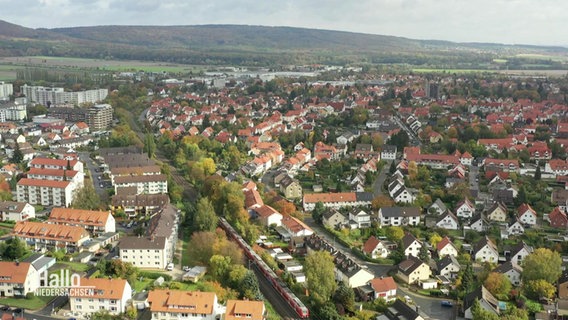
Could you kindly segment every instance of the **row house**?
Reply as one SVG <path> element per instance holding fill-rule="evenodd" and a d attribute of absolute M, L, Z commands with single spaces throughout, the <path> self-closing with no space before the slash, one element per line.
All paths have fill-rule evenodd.
<path fill-rule="evenodd" d="M 483 161 L 483 165 L 487 168 L 485 169 L 488 170 L 491 168 L 496 168 L 502 171 L 509 172 L 518 172 L 520 168 L 519 161 L 515 159 L 501 159 L 487 158 Z"/>
<path fill-rule="evenodd" d="M 169 204 L 169 196 L 166 194 L 140 194 L 138 195 L 122 194 L 112 196 L 111 201 L 111 209 L 115 211 L 121 208 L 127 216 L 131 218 L 141 214 L 149 214 Z"/>
<path fill-rule="evenodd" d="M 114 185 L 114 180 L 116 177 L 127 176 L 151 175 L 157 175 L 161 174 L 161 168 L 156 165 L 142 165 L 138 166 L 134 166 L 114 167 L 110 170 L 109 178 Z"/>
<path fill-rule="evenodd" d="M 322 202 L 325 208 L 333 208 L 338 209 L 344 207 L 370 206 L 373 198 L 373 194 L 368 192 L 345 192 L 343 193 L 322 193 L 304 194 L 303 199 L 303 205 L 304 211 L 312 211 L 318 202 Z"/>
<path fill-rule="evenodd" d="M 87 289 L 81 290 L 69 290 L 69 303 L 71 312 L 86 317 L 103 310 L 112 315 L 119 315 L 125 313 L 132 297 L 133 290 L 126 279 L 108 278 L 80 278 L 80 286 Z"/>
<path fill-rule="evenodd" d="M 69 181 L 79 187 L 83 186 L 84 180 L 84 174 L 73 170 L 59 169 L 49 169 L 31 168 L 26 174 L 27 178 L 31 179 L 40 180 L 65 181 Z"/>
<path fill-rule="evenodd" d="M 68 208 L 53 208 L 48 219 L 48 223 L 73 226 L 82 226 L 94 236 L 95 236 L 110 232 L 116 232 L 116 225 L 115 220 L 110 211 L 100 211 L 84 210 Z"/>
<path fill-rule="evenodd" d="M 544 172 L 556 176 L 564 176 L 568 175 L 568 161 L 559 159 L 553 159 L 548 161 L 545 165 Z"/>
<path fill-rule="evenodd" d="M 31 168 L 46 169 L 69 170 L 73 170 L 77 172 L 84 172 L 84 167 L 82 162 L 77 160 L 54 159 L 50 158 L 37 157 L 30 161 L 28 165 Z"/>
<path fill-rule="evenodd" d="M 115 193 L 118 193 L 118 188 L 132 187 L 136 187 L 136 194 L 168 194 L 168 188 L 167 179 L 166 175 L 159 174 L 157 175 L 149 175 L 127 176 L 123 176 L 115 177 L 114 182 Z"/>
<path fill-rule="evenodd" d="M 347 149 L 347 145 L 339 146 L 327 145 L 320 141 L 315 144 L 314 149 L 314 158 L 318 160 L 327 159 L 331 161 L 340 159 L 346 155 Z"/>
<path fill-rule="evenodd" d="M 13 232 L 14 236 L 23 240 L 36 250 L 52 250 L 63 249 L 69 252 L 73 252 L 80 251 L 80 247 L 91 238 L 88 232 L 83 228 L 79 226 L 58 225 L 48 223 L 24 221 L 16 222 Z"/>

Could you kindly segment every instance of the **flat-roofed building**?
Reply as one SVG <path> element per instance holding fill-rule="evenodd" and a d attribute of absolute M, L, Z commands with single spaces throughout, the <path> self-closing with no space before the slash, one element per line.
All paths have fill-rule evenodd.
<path fill-rule="evenodd" d="M 122 237 L 118 245 L 119 251 L 119 256 L 122 261 L 131 263 L 136 267 L 143 269 L 165 269 L 171 261 L 169 251 L 171 247 L 168 243 L 168 239 L 162 236 L 140 237 Z"/>

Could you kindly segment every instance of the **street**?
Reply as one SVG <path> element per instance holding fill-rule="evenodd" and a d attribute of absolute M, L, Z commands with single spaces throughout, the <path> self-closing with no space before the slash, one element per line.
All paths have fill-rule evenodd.
<path fill-rule="evenodd" d="M 384 185 L 387 178 L 387 175 L 389 171 L 390 167 L 392 161 L 386 161 L 386 162 L 379 174 L 376 180 L 374 181 L 373 186 L 373 191 L 375 198 L 383 193 L 382 189 Z"/>
<path fill-rule="evenodd" d="M 107 188 L 111 187 L 110 181 L 105 181 L 103 174 L 104 173 L 100 172 L 98 164 L 94 160 L 89 157 L 89 152 L 79 152 L 79 158 L 86 166 L 90 173 L 91 179 L 95 190 L 101 199 L 105 200 L 108 196 L 106 189 Z"/>

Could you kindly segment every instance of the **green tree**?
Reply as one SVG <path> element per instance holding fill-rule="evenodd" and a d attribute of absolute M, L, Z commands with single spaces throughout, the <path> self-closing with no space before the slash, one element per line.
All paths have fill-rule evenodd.
<path fill-rule="evenodd" d="M 471 308 L 472 316 L 473 320 L 499 320 L 499 316 L 496 314 L 483 308 L 477 299 L 475 299 L 473 304 Z"/>
<path fill-rule="evenodd" d="M 196 212 L 194 220 L 194 229 L 197 231 L 215 231 L 218 221 L 218 217 L 215 213 L 214 208 L 211 202 L 208 197 L 200 198 L 197 204 Z"/>
<path fill-rule="evenodd" d="M 495 272 L 491 272 L 484 281 L 484 285 L 486 289 L 494 295 L 499 297 L 503 297 L 507 296 L 510 292 L 512 287 L 511 283 L 508 277 L 504 274 Z"/>
<path fill-rule="evenodd" d="M 82 188 L 76 190 L 74 194 L 73 200 L 70 206 L 75 209 L 95 210 L 100 208 L 100 199 L 93 186 L 91 183 L 86 182 Z"/>
<path fill-rule="evenodd" d="M 149 158 L 153 158 L 156 148 L 156 144 L 153 135 L 150 133 L 146 133 L 144 138 L 144 150 L 147 154 Z"/>
<path fill-rule="evenodd" d="M 217 281 L 222 283 L 226 283 L 230 272 L 232 263 L 230 257 L 218 255 L 213 255 L 209 262 L 209 274 Z"/>
<path fill-rule="evenodd" d="M 404 236 L 404 231 L 401 227 L 395 226 L 390 226 L 385 228 L 385 234 L 387 238 L 391 241 L 395 242 L 399 242 Z"/>
<path fill-rule="evenodd" d="M 0 252 L 3 259 L 12 261 L 15 260 L 20 259 L 24 256 L 29 252 L 29 248 L 27 246 L 24 241 L 20 240 L 19 238 L 14 237 L 0 244 Z"/>
<path fill-rule="evenodd" d="M 331 296 L 335 291 L 337 285 L 335 281 L 334 266 L 333 258 L 329 252 L 325 251 L 315 251 L 308 254 L 305 261 L 305 271 L 307 279 L 307 285 L 310 295 L 316 304 L 323 305 L 330 300 Z"/>
<path fill-rule="evenodd" d="M 319 224 L 321 224 L 322 223 L 323 215 L 325 211 L 325 208 L 322 202 L 320 201 L 315 204 L 315 208 L 312 211 L 312 216 L 315 222 Z"/>
<path fill-rule="evenodd" d="M 540 180 L 541 178 L 541 171 L 540 166 L 537 162 L 537 167 L 534 175 L 534 179 L 536 180 Z"/>
<path fill-rule="evenodd" d="M 259 288 L 259 284 L 256 276 L 252 271 L 248 270 L 241 282 L 238 288 L 241 292 L 242 298 L 246 299 L 255 300 L 262 300 L 262 295 Z"/>
<path fill-rule="evenodd" d="M 426 263 L 428 263 L 430 259 L 430 254 L 426 244 L 423 244 L 420 248 L 419 254 L 418 257 L 419 258 Z"/>
<path fill-rule="evenodd" d="M 508 307 L 506 312 L 501 316 L 501 319 L 506 320 L 528 320 L 529 318 L 527 310 L 521 309 L 514 306 L 509 306 L 511 307 Z"/>
<path fill-rule="evenodd" d="M 338 286 L 334 294 L 333 300 L 337 304 L 341 305 L 346 313 L 350 313 L 350 314 L 355 312 L 355 294 L 352 288 L 347 286 L 343 282 L 339 282 Z"/>
<path fill-rule="evenodd" d="M 23 154 L 21 150 L 18 142 L 16 142 L 15 147 L 11 160 L 12 163 L 19 164 L 23 161 Z"/>
<path fill-rule="evenodd" d="M 524 261 L 522 266 L 523 268 L 522 277 L 523 281 L 540 280 L 544 280 L 549 283 L 555 283 L 561 275 L 562 271 L 561 267 L 562 265 L 562 260 L 560 254 L 547 248 L 539 248 L 527 256 Z"/>
<path fill-rule="evenodd" d="M 474 288 L 476 287 L 475 274 L 472 267 L 471 263 L 468 263 L 465 268 L 461 278 L 461 288 L 464 294 L 465 295 L 473 291 Z"/>

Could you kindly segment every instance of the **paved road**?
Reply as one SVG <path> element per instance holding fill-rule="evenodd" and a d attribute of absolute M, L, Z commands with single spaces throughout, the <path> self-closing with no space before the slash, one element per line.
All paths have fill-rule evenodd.
<path fill-rule="evenodd" d="M 422 144 L 421 140 L 419 138 L 406 124 L 406 123 L 397 116 L 393 116 L 392 119 L 396 122 L 398 126 L 408 134 L 411 144 L 415 146 L 421 146 Z"/>
<path fill-rule="evenodd" d="M 399 288 L 397 291 L 397 295 L 402 296 L 409 296 L 412 301 L 411 305 L 418 306 L 418 311 L 424 319 L 439 320 L 451 320 L 456 319 L 457 313 L 457 307 L 455 302 L 447 298 L 440 298 L 426 297 L 412 292 L 404 288 Z M 454 304 L 454 308 L 443 307 L 440 302 L 444 300 L 452 301 Z"/>
<path fill-rule="evenodd" d="M 479 168 L 476 166 L 470 166 L 469 169 L 470 169 L 469 178 L 470 189 L 473 190 L 479 190 L 478 180 L 479 176 Z"/>
<path fill-rule="evenodd" d="M 90 158 L 90 152 L 79 152 L 79 158 L 86 166 L 90 173 L 92 183 L 97 193 L 102 200 L 106 199 L 108 196 L 106 189 L 107 186 L 110 187 L 110 181 L 103 181 L 103 172 L 96 172 L 99 166 L 94 160 Z M 106 184 L 101 188 L 101 183 Z"/>
<path fill-rule="evenodd" d="M 373 185 L 373 192 L 375 197 L 383 194 L 383 190 L 382 189 L 384 185 L 387 178 L 387 175 L 389 172 L 391 161 L 386 161 L 386 162 L 378 176 Z"/>

